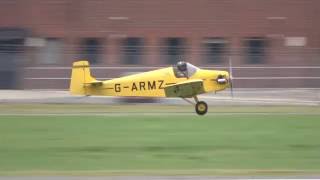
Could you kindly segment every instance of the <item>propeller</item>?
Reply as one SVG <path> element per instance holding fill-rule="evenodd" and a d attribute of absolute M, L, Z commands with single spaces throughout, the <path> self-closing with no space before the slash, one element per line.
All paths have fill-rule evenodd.
<path fill-rule="evenodd" d="M 232 67 L 232 61 L 230 56 L 229 61 L 229 79 L 230 89 L 231 97 L 233 98 L 234 97 L 233 88 L 233 82 Z"/>

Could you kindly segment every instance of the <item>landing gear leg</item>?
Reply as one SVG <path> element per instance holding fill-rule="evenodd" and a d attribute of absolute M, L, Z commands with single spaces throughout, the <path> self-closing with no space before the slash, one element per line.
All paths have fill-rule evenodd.
<path fill-rule="evenodd" d="M 208 105 L 203 101 L 199 101 L 196 95 L 195 97 L 194 95 L 194 99 L 196 103 L 195 108 L 196 112 L 198 115 L 202 115 L 206 114 L 208 109 Z"/>
<path fill-rule="evenodd" d="M 195 106 L 195 110 L 198 115 L 202 115 L 206 114 L 208 109 L 208 105 L 203 101 L 199 101 L 197 97 L 198 96 L 193 96 L 194 99 L 196 103 L 195 103 L 191 101 L 186 98 L 182 98 L 182 99 L 191 104 Z"/>

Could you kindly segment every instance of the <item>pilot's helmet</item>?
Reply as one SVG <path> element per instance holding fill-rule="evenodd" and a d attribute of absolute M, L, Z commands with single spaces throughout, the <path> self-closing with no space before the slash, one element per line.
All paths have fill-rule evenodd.
<path fill-rule="evenodd" d="M 183 61 L 179 61 L 178 63 L 177 61 L 177 66 L 178 70 L 183 72 L 187 70 L 187 63 Z"/>

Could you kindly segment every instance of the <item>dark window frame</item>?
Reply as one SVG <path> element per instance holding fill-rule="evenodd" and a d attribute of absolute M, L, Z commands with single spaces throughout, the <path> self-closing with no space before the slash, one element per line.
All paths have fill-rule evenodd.
<path fill-rule="evenodd" d="M 143 62 L 144 49 L 145 45 L 145 39 L 142 37 L 126 37 L 128 38 L 124 38 L 121 42 L 121 47 L 122 63 L 127 64 L 132 64 L 130 65 L 138 64 L 142 62 Z"/>
<path fill-rule="evenodd" d="M 186 57 L 187 49 L 187 38 L 185 37 L 167 37 L 162 39 L 161 50 L 160 52 L 163 57 L 164 55 L 163 61 L 167 64 L 175 64 L 179 61 L 188 61 L 184 58 Z"/>
<path fill-rule="evenodd" d="M 266 62 L 267 60 L 267 52 L 268 44 L 268 39 L 264 37 L 248 37 L 250 38 L 245 38 L 243 43 L 244 47 L 245 58 L 247 63 L 250 64 L 262 64 Z"/>
<path fill-rule="evenodd" d="M 206 37 L 204 38 L 203 39 L 202 46 L 203 48 L 202 55 L 204 58 L 205 62 L 209 63 L 210 64 L 216 64 L 223 63 L 228 54 L 229 42 L 227 38 L 221 37 Z"/>
<path fill-rule="evenodd" d="M 96 37 L 86 37 L 81 39 L 79 47 L 79 54 L 81 59 L 86 60 L 90 62 L 90 64 L 96 64 L 101 63 L 102 57 L 102 56 L 105 52 L 104 53 L 105 40 L 104 38 Z"/>

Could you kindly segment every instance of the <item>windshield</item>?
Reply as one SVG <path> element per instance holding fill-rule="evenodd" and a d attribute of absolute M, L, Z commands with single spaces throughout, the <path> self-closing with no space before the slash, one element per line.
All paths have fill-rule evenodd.
<path fill-rule="evenodd" d="M 190 77 L 194 74 L 195 74 L 198 69 L 199 68 L 189 63 L 187 63 L 187 76 Z"/>
<path fill-rule="evenodd" d="M 174 73 L 177 78 L 188 78 L 195 74 L 196 72 L 199 68 L 189 63 L 185 63 L 185 67 L 187 68 L 180 68 L 180 71 L 179 68 L 176 66 L 180 64 L 181 66 L 181 62 L 180 62 L 178 63 L 177 64 L 177 65 L 173 67 Z"/>

